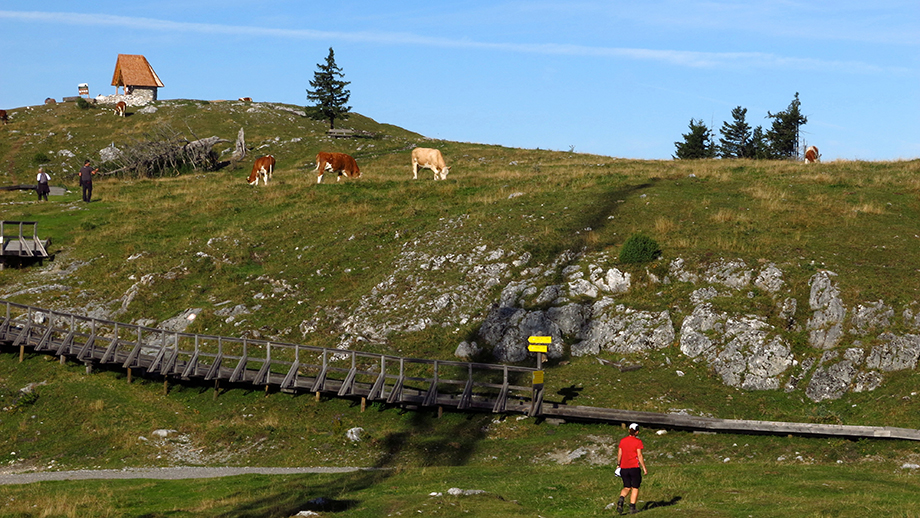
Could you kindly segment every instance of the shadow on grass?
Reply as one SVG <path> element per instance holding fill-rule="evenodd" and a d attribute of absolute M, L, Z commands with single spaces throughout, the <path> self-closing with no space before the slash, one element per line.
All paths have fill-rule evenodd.
<path fill-rule="evenodd" d="M 672 506 L 678 504 L 683 498 L 679 496 L 674 496 L 671 500 L 665 501 L 654 501 L 646 502 L 641 510 L 644 511 L 650 510 L 655 508 L 666 507 Z"/>
<path fill-rule="evenodd" d="M 361 505 L 362 501 L 347 497 L 387 481 L 405 465 L 440 466 L 461 466 L 467 464 L 475 449 L 475 444 L 484 438 L 483 421 L 490 419 L 489 415 L 445 413 L 443 418 L 438 418 L 436 413 L 423 410 L 416 411 L 398 410 L 393 407 L 379 410 L 386 411 L 396 410 L 403 418 L 404 428 L 374 441 L 379 455 L 372 468 L 346 474 L 314 486 L 304 487 L 298 482 L 287 482 L 271 494 L 249 501 L 232 511 L 219 515 L 223 518 L 288 517 L 303 511 L 330 513 L 341 513 L 353 510 Z M 452 419 L 453 425 L 437 426 L 439 419 Z"/>

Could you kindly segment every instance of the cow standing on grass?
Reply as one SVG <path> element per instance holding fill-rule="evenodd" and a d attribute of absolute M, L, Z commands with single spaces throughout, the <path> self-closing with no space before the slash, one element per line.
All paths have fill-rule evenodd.
<path fill-rule="evenodd" d="M 338 182 L 343 175 L 352 178 L 360 178 L 361 174 L 360 170 L 354 158 L 349 155 L 342 153 L 319 152 L 316 157 L 316 163 L 317 183 L 321 183 L 325 171 L 336 172 L 337 176 L 336 181 Z"/>
<path fill-rule="evenodd" d="M 445 180 L 450 170 L 446 164 L 442 155 L 438 149 L 426 148 L 414 148 L 411 156 L 412 160 L 413 179 L 417 179 L 417 176 L 419 168 L 430 168 L 434 173 L 434 180 Z"/>
<path fill-rule="evenodd" d="M 118 116 L 125 117 L 126 111 L 126 103 L 123 101 L 119 101 L 116 105 L 114 111 L 115 115 Z"/>
<path fill-rule="evenodd" d="M 256 159 L 254 163 L 252 171 L 248 179 L 248 183 L 251 185 L 257 185 L 261 178 L 265 186 L 268 184 L 268 180 L 272 178 L 272 172 L 275 165 L 275 158 L 271 155 L 267 155 Z"/>
<path fill-rule="evenodd" d="M 805 156 L 805 163 L 815 163 L 819 161 L 820 155 L 817 146 L 810 146 L 806 149 Z"/>
<path fill-rule="evenodd" d="M 0 109 L 0 120 L 3 124 L 7 124 L 8 122 L 8 115 L 6 111 L 7 110 L 4 110 Z"/>

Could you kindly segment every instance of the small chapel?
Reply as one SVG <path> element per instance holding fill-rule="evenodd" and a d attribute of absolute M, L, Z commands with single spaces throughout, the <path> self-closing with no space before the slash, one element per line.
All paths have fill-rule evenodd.
<path fill-rule="evenodd" d="M 119 54 L 117 60 L 111 84 L 116 87 L 116 99 L 121 86 L 124 100 L 128 105 L 140 105 L 157 100 L 158 88 L 164 87 L 164 85 L 146 58 L 142 55 Z"/>

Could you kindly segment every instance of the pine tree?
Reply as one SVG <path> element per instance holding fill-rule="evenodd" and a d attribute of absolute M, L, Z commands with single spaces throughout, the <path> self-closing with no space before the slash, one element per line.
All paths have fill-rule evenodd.
<path fill-rule="evenodd" d="M 800 107 L 799 93 L 796 91 L 794 99 L 785 110 L 772 115 L 769 111 L 767 117 L 774 119 L 771 128 L 766 132 L 766 137 L 770 144 L 770 150 L 773 158 L 781 159 L 796 158 L 798 154 L 799 127 L 807 123 L 807 117 L 801 114 Z"/>
<path fill-rule="evenodd" d="M 711 158 L 715 157 L 715 146 L 712 139 L 712 133 L 702 120 L 697 121 L 691 118 L 689 125 L 690 132 L 681 136 L 685 137 L 683 142 L 675 142 L 676 150 L 674 158 L 679 159 L 694 159 Z"/>
<path fill-rule="evenodd" d="M 752 158 L 753 154 L 753 147 L 751 144 L 751 128 L 745 120 L 747 109 L 739 106 L 732 110 L 733 123 L 724 122 L 720 130 L 722 137 L 719 144 L 720 156 L 723 158 Z"/>
<path fill-rule="evenodd" d="M 335 119 L 347 120 L 351 107 L 346 105 L 351 94 L 345 87 L 351 83 L 338 79 L 344 77 L 342 70 L 335 62 L 333 50 L 330 46 L 325 64 L 317 64 L 318 69 L 314 74 L 314 80 L 310 81 L 310 85 L 314 90 L 307 89 L 307 100 L 317 104 L 307 108 L 308 115 L 315 120 L 328 120 L 330 124 L 330 130 L 334 128 Z"/>
<path fill-rule="evenodd" d="M 768 159 L 772 158 L 770 147 L 765 135 L 761 126 L 757 126 L 752 132 L 750 144 L 750 157 L 759 160 Z"/>

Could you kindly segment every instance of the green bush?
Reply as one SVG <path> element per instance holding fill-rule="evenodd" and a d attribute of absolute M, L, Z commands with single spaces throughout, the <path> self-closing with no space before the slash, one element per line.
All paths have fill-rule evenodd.
<path fill-rule="evenodd" d="M 657 242 L 650 238 L 642 234 L 634 234 L 627 239 L 620 250 L 619 261 L 622 263 L 645 263 L 653 261 L 661 256 L 661 249 Z"/>
<path fill-rule="evenodd" d="M 50 163 L 52 159 L 48 155 L 43 152 L 37 152 L 33 157 L 33 163 L 36 165 L 41 165 L 45 164 Z"/>
<path fill-rule="evenodd" d="M 92 107 L 91 103 L 86 100 L 85 98 L 81 97 L 79 98 L 78 98 L 76 102 L 76 106 L 80 109 L 86 110 Z"/>

